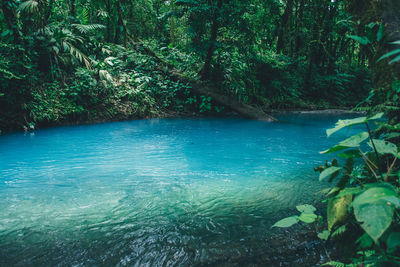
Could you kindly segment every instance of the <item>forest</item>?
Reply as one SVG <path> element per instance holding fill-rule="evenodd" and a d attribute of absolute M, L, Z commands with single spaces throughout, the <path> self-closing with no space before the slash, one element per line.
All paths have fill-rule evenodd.
<path fill-rule="evenodd" d="M 294 232 L 312 229 L 321 244 L 336 252 L 321 262 L 308 265 L 345 266 L 400 266 L 400 160 L 400 0 L 121 0 L 1 0 L 0 13 L 0 135 L 17 132 L 32 132 L 50 127 L 157 118 L 208 118 L 243 117 L 265 121 L 280 121 L 279 112 L 306 110 L 342 110 L 356 112 L 357 116 L 340 120 L 326 132 L 329 137 L 343 128 L 354 134 L 328 149 L 321 147 L 313 153 L 329 154 L 325 164 L 314 166 L 320 181 L 329 181 L 331 187 L 325 194 L 322 201 L 297 203 L 298 214 L 281 219 L 297 210 L 293 209 L 276 219 L 273 228 L 287 230 L 300 221 L 304 226 L 294 226 Z M 8 254 L 5 241 L 0 243 L 0 257 Z M 177 266 L 200 265 L 194 260 Z M 225 266 L 219 260 L 210 264 Z M 118 265 L 113 260 L 102 264 Z M 0 219 L 0 235 L 4 228 Z M 97 265 L 90 261 L 82 264 Z"/>
<path fill-rule="evenodd" d="M 0 130 L 19 129 L 25 126 L 50 124 L 164 116 L 179 113 L 219 113 L 224 107 L 207 96 L 207 91 L 215 91 L 243 103 L 255 106 L 266 111 L 274 109 L 302 109 L 353 108 L 363 102 L 358 108 L 384 101 L 378 95 L 385 96 L 387 92 L 376 92 L 374 97 L 368 98 L 372 88 L 389 88 L 395 76 L 387 60 L 377 61 L 384 53 L 396 48 L 390 41 L 397 41 L 398 16 L 395 12 L 397 1 L 382 1 L 381 5 L 372 1 L 368 4 L 363 1 L 228 1 L 75 1 L 2 1 L 1 26 L 1 60 L 0 64 L 1 94 Z M 213 86 L 201 85 L 206 90 L 204 94 L 193 92 L 188 87 L 199 81 Z"/>

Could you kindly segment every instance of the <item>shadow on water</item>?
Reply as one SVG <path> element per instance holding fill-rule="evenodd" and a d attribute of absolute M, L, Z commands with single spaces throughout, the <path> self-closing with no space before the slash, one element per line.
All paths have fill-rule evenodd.
<path fill-rule="evenodd" d="M 327 186 L 318 182 L 312 168 L 328 159 L 316 152 L 335 142 L 325 138 L 324 131 L 337 120 L 337 116 L 285 117 L 287 123 L 269 123 L 235 119 L 211 119 L 193 120 L 185 119 L 147 120 L 72 127 L 63 127 L 37 131 L 33 137 L 16 133 L 0 137 L 0 257 L 0 265 L 39 265 L 196 266 L 219 265 L 223 266 L 314 265 L 325 258 L 322 248 L 312 230 L 299 225 L 291 229 L 270 229 L 274 222 L 294 212 L 296 204 L 317 203 L 321 196 L 315 193 Z"/>

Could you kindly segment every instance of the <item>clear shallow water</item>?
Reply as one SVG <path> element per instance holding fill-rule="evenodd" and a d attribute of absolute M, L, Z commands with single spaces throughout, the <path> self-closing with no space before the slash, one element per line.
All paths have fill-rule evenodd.
<path fill-rule="evenodd" d="M 281 123 L 272 123 L 239 119 L 160 119 L 100 124 L 88 126 L 63 127 L 39 130 L 32 134 L 17 133 L 0 136 L 0 265 L 27 265 L 151 266 L 232 265 L 264 265 L 268 263 L 268 237 L 272 234 L 271 225 L 299 204 L 311 202 L 317 192 L 327 186 L 319 181 L 312 168 L 330 158 L 316 153 L 335 143 L 335 139 L 326 139 L 325 129 L 331 127 L 339 117 L 335 115 L 280 115 Z M 340 118 L 349 118 L 341 114 Z"/>

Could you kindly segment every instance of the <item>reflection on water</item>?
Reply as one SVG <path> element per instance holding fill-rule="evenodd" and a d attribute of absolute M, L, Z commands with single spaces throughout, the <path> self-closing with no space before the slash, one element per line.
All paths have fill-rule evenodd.
<path fill-rule="evenodd" d="M 268 253 L 270 247 L 271 225 L 299 204 L 309 203 L 316 198 L 315 193 L 327 186 L 318 182 L 312 168 L 324 162 L 325 158 L 317 153 L 335 142 L 325 138 L 325 129 L 333 125 L 338 117 L 330 115 L 281 116 L 283 123 L 271 123 L 238 119 L 161 119 L 56 128 L 37 131 L 35 135 L 11 134 L 0 137 L 0 265 L 40 265 L 44 266 L 65 265 L 171 266 L 214 265 L 266 265 L 271 259 Z"/>

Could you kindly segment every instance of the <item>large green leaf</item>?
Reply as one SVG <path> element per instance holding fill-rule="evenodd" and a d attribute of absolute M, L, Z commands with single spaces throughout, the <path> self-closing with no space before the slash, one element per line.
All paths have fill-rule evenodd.
<path fill-rule="evenodd" d="M 380 119 L 384 116 L 384 114 L 382 111 L 381 113 L 377 113 L 377 114 L 371 117 L 368 117 L 367 120 L 368 121 Z"/>
<path fill-rule="evenodd" d="M 397 156 L 397 146 L 394 144 L 385 140 L 373 139 L 376 149 L 379 154 L 391 154 L 395 156 Z M 370 140 L 368 143 L 368 145 L 372 148 L 374 148 Z"/>
<path fill-rule="evenodd" d="M 328 137 L 332 134 L 336 132 L 345 127 L 361 124 L 365 123 L 367 121 L 367 117 L 358 117 L 358 118 L 342 120 L 338 120 L 338 121 L 335 125 L 335 127 L 326 131 Z"/>
<path fill-rule="evenodd" d="M 336 196 L 338 198 L 344 196 L 350 195 L 354 195 L 358 194 L 364 190 L 360 187 L 354 187 L 352 188 L 346 188 L 340 191 Z"/>
<path fill-rule="evenodd" d="M 299 220 L 304 222 L 307 223 L 312 223 L 316 221 L 314 220 L 316 220 L 318 216 L 316 214 L 312 213 L 302 213 L 298 218 Z"/>
<path fill-rule="evenodd" d="M 347 148 L 358 147 L 360 144 L 361 143 L 366 140 L 369 136 L 368 132 L 362 132 L 358 134 L 348 138 L 340 142 L 339 143 L 339 144 L 332 147 L 327 150 L 320 152 L 321 154 L 325 154 L 337 152 Z"/>
<path fill-rule="evenodd" d="M 358 42 L 363 45 L 367 45 L 370 44 L 370 40 L 365 36 L 361 36 L 351 35 L 348 37 Z"/>
<path fill-rule="evenodd" d="M 356 241 L 357 244 L 359 244 L 359 248 L 364 248 L 362 249 L 370 248 L 373 244 L 374 242 L 372 238 L 366 233 L 365 233 L 359 237 Z"/>
<path fill-rule="evenodd" d="M 384 113 L 379 113 L 371 117 L 360 117 L 352 119 L 340 120 L 335 124 L 335 127 L 326 131 L 328 137 L 332 134 L 338 131 L 343 128 L 356 125 L 363 124 L 367 122 L 372 120 L 376 120 L 382 118 L 384 115 Z"/>
<path fill-rule="evenodd" d="M 295 224 L 299 221 L 299 217 L 297 216 L 292 216 L 283 219 L 275 223 L 272 227 L 277 227 L 286 228 L 291 226 Z"/>
<path fill-rule="evenodd" d="M 361 224 L 361 226 L 370 237 L 376 242 L 377 242 L 384 232 L 388 229 L 391 224 L 393 220 L 394 206 L 389 204 L 385 199 L 386 197 L 393 196 L 397 196 L 396 191 L 388 185 L 389 186 L 379 186 L 368 189 L 361 194 L 355 198 L 352 204 L 354 210 L 354 214 L 356 218 Z"/>
<path fill-rule="evenodd" d="M 361 143 L 369 137 L 369 136 L 368 132 L 362 132 L 358 134 L 344 140 L 339 143 L 340 146 L 351 147 L 358 147 L 360 144 Z"/>
<path fill-rule="evenodd" d="M 319 233 L 318 232 L 318 237 L 323 240 L 327 240 L 329 236 L 330 235 L 328 230 L 324 230 L 323 232 Z"/>
<path fill-rule="evenodd" d="M 384 203 L 379 203 L 375 204 L 367 204 L 359 206 L 353 210 L 356 218 L 361 224 L 361 226 L 368 235 L 376 242 L 377 242 L 384 232 L 388 229 L 392 222 L 393 218 L 394 208 Z"/>
<path fill-rule="evenodd" d="M 385 34 L 384 27 L 383 23 L 381 23 L 379 27 L 379 29 L 377 33 L 377 41 L 380 42 L 383 38 Z"/>
<path fill-rule="evenodd" d="M 392 232 L 389 236 L 386 242 L 389 250 L 393 250 L 400 246 L 400 233 L 398 232 Z"/>
<path fill-rule="evenodd" d="M 300 205 L 296 206 L 296 208 L 299 212 L 304 213 L 313 213 L 317 210 L 316 209 L 314 206 L 307 204 L 303 204 L 305 205 Z"/>
<path fill-rule="evenodd" d="M 392 64 L 400 61 L 400 55 L 397 56 L 388 63 L 391 64 Z"/>
<path fill-rule="evenodd" d="M 400 54 L 400 49 L 396 49 L 392 51 L 387 53 L 378 59 L 378 62 L 388 57 L 395 55 Z"/>
<path fill-rule="evenodd" d="M 340 197 L 336 197 L 329 200 L 327 209 L 327 213 L 328 231 L 331 231 L 333 226 L 343 223 L 347 220 L 348 216 L 348 208 L 350 205 L 352 201 L 352 196 L 353 195 L 349 194 L 348 195 L 344 195 Z"/>
<path fill-rule="evenodd" d="M 393 205 L 397 208 L 400 208 L 400 198 L 395 196 L 386 196 L 388 197 L 384 197 L 383 200 L 387 201 L 389 205 Z"/>
<path fill-rule="evenodd" d="M 376 184 L 371 184 L 371 186 L 366 190 L 356 197 L 353 202 L 353 207 L 359 205 L 374 203 L 381 201 L 385 198 L 389 196 L 397 196 L 397 193 L 394 188 L 390 184 L 386 183 L 374 183 Z"/>
<path fill-rule="evenodd" d="M 332 166 L 328 168 L 327 168 L 323 171 L 320 173 L 319 180 L 321 181 L 329 176 L 334 174 L 340 170 L 342 168 L 340 167 Z"/>
<path fill-rule="evenodd" d="M 362 156 L 359 150 L 353 149 L 352 150 L 348 150 L 338 154 L 338 156 L 346 159 L 351 158 L 358 158 Z"/>

